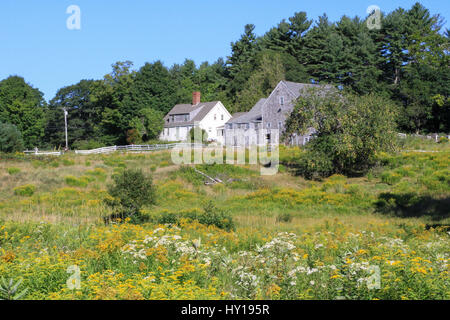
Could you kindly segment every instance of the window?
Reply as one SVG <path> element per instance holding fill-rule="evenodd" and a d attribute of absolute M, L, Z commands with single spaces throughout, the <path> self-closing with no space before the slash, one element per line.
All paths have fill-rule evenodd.
<path fill-rule="evenodd" d="M 208 130 L 211 134 L 212 131 L 212 128 L 210 126 Z"/>
<path fill-rule="evenodd" d="M 250 123 L 246 123 L 245 125 L 245 129 L 248 130 L 250 125 L 248 124 Z"/>
<path fill-rule="evenodd" d="M 224 115 L 222 114 L 221 116 L 221 120 L 224 120 Z"/>
<path fill-rule="evenodd" d="M 214 114 L 214 120 L 216 120 L 216 114 Z"/>
<path fill-rule="evenodd" d="M 282 129 L 282 122 L 280 122 L 282 121 L 278 122 L 278 129 Z"/>
<path fill-rule="evenodd" d="M 189 115 L 187 114 L 186 116 L 185 114 L 184 121 L 189 121 Z"/>
<path fill-rule="evenodd" d="M 285 97 L 281 96 L 279 98 L 280 105 L 283 106 L 284 106 L 284 98 Z"/>
<path fill-rule="evenodd" d="M 269 121 L 266 126 L 267 126 L 268 129 L 271 128 L 271 124 Z"/>

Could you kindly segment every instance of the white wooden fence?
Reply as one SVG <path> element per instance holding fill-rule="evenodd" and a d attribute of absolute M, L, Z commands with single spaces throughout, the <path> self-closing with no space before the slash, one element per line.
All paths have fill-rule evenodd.
<path fill-rule="evenodd" d="M 89 150 L 75 150 L 76 154 L 84 155 L 97 154 L 106 154 L 114 152 L 146 152 L 151 151 L 166 150 L 175 148 L 190 147 L 194 149 L 197 148 L 204 147 L 207 145 L 192 143 L 174 143 L 172 144 L 166 144 L 144 145 L 137 145 L 115 146 L 105 147 Z M 23 154 L 30 155 L 44 155 L 59 156 L 65 153 L 62 151 L 54 152 L 46 151 L 30 150 L 26 150 Z"/>
<path fill-rule="evenodd" d="M 55 152 L 45 151 L 31 151 L 28 150 L 24 151 L 24 154 L 29 155 L 42 155 L 46 156 L 48 155 L 55 156 L 59 156 L 63 154 L 62 151 Z"/>
<path fill-rule="evenodd" d="M 191 148 L 195 148 L 204 147 L 204 145 L 200 144 L 178 143 L 174 143 L 172 144 L 166 144 L 144 145 L 138 145 L 116 146 L 106 147 L 89 150 L 76 150 L 75 153 L 83 155 L 94 154 L 105 154 L 119 151 L 120 152 L 145 152 L 152 151 L 165 150 L 172 149 L 178 147 L 178 148 L 190 146 Z"/>
<path fill-rule="evenodd" d="M 439 136 L 441 135 L 435 134 L 429 135 L 411 134 L 408 136 L 416 137 L 424 139 L 429 139 L 429 140 L 433 139 L 436 142 L 438 142 L 440 137 L 445 137 L 450 140 L 450 135 L 444 136 L 446 135 Z M 402 138 L 407 138 L 408 135 L 403 133 L 398 133 L 398 136 Z"/>

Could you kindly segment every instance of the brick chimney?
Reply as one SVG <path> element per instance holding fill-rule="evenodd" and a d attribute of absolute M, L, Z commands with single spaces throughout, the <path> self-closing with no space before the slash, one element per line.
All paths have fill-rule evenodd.
<path fill-rule="evenodd" d="M 194 106 L 200 103 L 201 101 L 201 92 L 197 91 L 195 92 L 193 92 L 192 97 L 193 97 L 192 101 L 193 99 L 192 105 L 194 105 Z"/>

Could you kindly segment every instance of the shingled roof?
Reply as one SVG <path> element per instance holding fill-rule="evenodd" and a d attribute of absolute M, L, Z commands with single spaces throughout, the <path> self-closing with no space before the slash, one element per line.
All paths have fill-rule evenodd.
<path fill-rule="evenodd" d="M 200 103 L 196 105 L 186 104 L 179 104 L 174 106 L 171 110 L 164 118 L 165 125 L 163 126 L 166 128 L 184 126 L 193 126 L 195 122 L 199 122 L 220 102 L 218 101 Z M 187 121 L 175 122 L 167 123 L 168 116 L 177 115 L 190 114 L 194 112 L 194 118 Z"/>
<path fill-rule="evenodd" d="M 286 81 L 282 81 L 287 87 L 290 92 L 297 98 L 303 93 L 304 93 L 308 90 L 313 88 L 317 88 L 326 91 L 334 89 L 334 87 L 330 85 L 311 84 L 299 83 L 292 82 Z"/>
<path fill-rule="evenodd" d="M 248 123 L 253 121 L 257 121 L 258 118 L 262 117 L 262 108 L 264 104 L 267 100 L 266 98 L 261 98 L 249 112 L 241 113 L 240 112 L 237 116 L 233 115 L 233 118 L 228 121 L 227 123 Z"/>

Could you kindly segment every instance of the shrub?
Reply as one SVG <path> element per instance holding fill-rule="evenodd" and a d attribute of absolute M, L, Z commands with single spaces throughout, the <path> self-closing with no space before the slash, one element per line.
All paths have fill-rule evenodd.
<path fill-rule="evenodd" d="M 34 185 L 28 184 L 26 185 L 20 186 L 13 189 L 15 195 L 24 196 L 32 196 L 34 193 L 36 188 Z"/>
<path fill-rule="evenodd" d="M 64 166 L 72 166 L 76 163 L 72 160 L 66 159 L 62 159 L 64 160 L 62 161 Z"/>
<path fill-rule="evenodd" d="M 208 135 L 206 131 L 205 130 L 198 127 L 193 127 L 189 132 L 188 137 L 188 141 L 192 142 L 193 143 L 206 143 L 208 140 Z"/>
<path fill-rule="evenodd" d="M 0 122 L 0 152 L 7 152 L 7 153 L 23 151 L 24 146 L 24 142 L 21 133 L 16 126 L 8 123 L 4 123 Z"/>
<path fill-rule="evenodd" d="M 137 219 L 139 218 L 140 210 L 144 205 L 151 205 L 155 203 L 155 192 L 151 176 L 147 176 L 139 169 L 124 169 L 122 172 L 112 176 L 113 180 L 113 184 L 108 185 L 107 189 L 108 193 L 111 197 L 105 199 L 106 204 L 113 208 L 116 212 L 115 214 L 123 218 L 133 216 Z"/>
<path fill-rule="evenodd" d="M 15 167 L 10 167 L 12 168 L 7 168 L 7 173 L 8 171 L 9 175 L 14 175 L 20 173 L 21 171 L 20 169 Z"/>
<path fill-rule="evenodd" d="M 73 176 L 66 176 L 65 179 L 66 184 L 70 186 L 77 187 L 85 187 L 88 185 L 89 181 L 85 177 L 77 178 Z"/>
<path fill-rule="evenodd" d="M 381 174 L 381 181 L 387 184 L 392 185 L 393 185 L 399 182 L 402 178 L 403 177 L 399 174 L 395 172 L 385 172 Z"/>
<path fill-rule="evenodd" d="M 97 177 L 100 181 L 102 181 L 106 180 L 107 174 L 105 170 L 101 168 L 95 168 L 94 170 L 90 170 L 86 171 L 85 175 Z"/>
<path fill-rule="evenodd" d="M 447 137 L 443 136 L 439 138 L 438 143 L 444 144 L 442 143 L 448 143 L 449 141 L 449 139 Z"/>
<path fill-rule="evenodd" d="M 175 224 L 179 223 L 181 219 L 186 219 L 189 221 L 196 221 L 199 223 L 209 226 L 214 226 L 218 228 L 230 231 L 235 229 L 235 225 L 231 216 L 223 211 L 219 209 L 215 206 L 214 202 L 210 200 L 203 205 L 203 210 L 196 208 L 174 212 L 165 211 L 161 213 L 155 217 L 154 222 L 161 224 Z"/>
<path fill-rule="evenodd" d="M 287 223 L 292 221 L 293 217 L 290 213 L 286 212 L 282 213 L 281 213 L 277 216 L 276 221 L 279 222 L 285 222 Z"/>
<path fill-rule="evenodd" d="M 286 123 L 286 130 L 283 136 L 288 140 L 294 132 L 304 134 L 312 128 L 316 128 L 316 138 L 306 145 L 306 153 L 299 163 L 299 172 L 309 178 L 317 176 L 326 177 L 335 173 L 340 173 L 348 175 L 361 175 L 376 164 L 376 152 L 395 150 L 395 108 L 389 100 L 372 94 L 364 96 L 342 95 L 332 89 L 322 92 L 308 91 L 301 97 Z"/>
<path fill-rule="evenodd" d="M 228 231 L 234 230 L 235 228 L 234 223 L 231 216 L 227 214 L 223 211 L 219 209 L 215 206 L 214 202 L 210 200 L 210 201 L 206 202 L 203 208 L 204 212 L 197 217 L 198 222 L 202 224 L 209 225 L 213 225 L 221 229 Z"/>
<path fill-rule="evenodd" d="M 59 167 L 59 162 L 55 161 L 52 161 L 50 164 L 51 167 L 55 168 Z"/>

